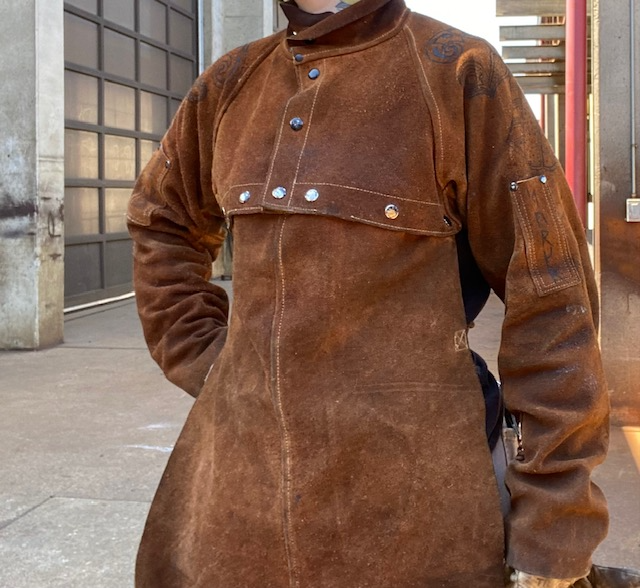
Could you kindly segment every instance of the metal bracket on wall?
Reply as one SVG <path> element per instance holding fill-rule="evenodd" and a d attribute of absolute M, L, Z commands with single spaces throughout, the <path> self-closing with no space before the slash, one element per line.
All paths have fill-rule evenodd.
<path fill-rule="evenodd" d="M 628 198 L 626 202 L 626 222 L 640 222 L 640 198 Z"/>

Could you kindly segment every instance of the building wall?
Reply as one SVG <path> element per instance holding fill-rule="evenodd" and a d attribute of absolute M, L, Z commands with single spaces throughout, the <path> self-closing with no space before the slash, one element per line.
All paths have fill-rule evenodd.
<path fill-rule="evenodd" d="M 0 49 L 7 58 L 0 61 L 0 139 L 4 164 L 0 170 L 0 348 L 34 349 L 58 343 L 63 339 L 64 277 L 64 229 L 63 225 L 64 161 L 64 0 L 0 0 Z M 274 29 L 274 0 L 199 0 L 203 33 L 203 61 L 208 64 L 228 50 L 271 33 Z"/>
<path fill-rule="evenodd" d="M 634 19 L 630 19 L 629 2 L 610 3 L 603 0 L 594 0 L 594 60 L 595 173 L 596 231 L 595 264 L 601 292 L 601 337 L 604 362 L 611 394 L 614 422 L 640 426 L 640 223 L 628 223 L 625 219 L 626 200 L 631 194 L 631 78 L 630 22 L 634 23 L 636 34 L 635 52 L 636 64 L 640 63 L 640 2 L 636 2 Z M 636 97 L 636 134 L 639 135 L 638 123 L 640 106 L 640 69 L 635 66 Z"/>
<path fill-rule="evenodd" d="M 63 217 L 62 198 L 64 182 L 63 154 L 64 150 L 63 56 L 62 52 L 63 20 L 62 0 L 0 0 L 0 44 L 4 57 L 0 62 L 1 95 L 0 106 L 0 140 L 3 165 L 0 172 L 0 348 L 37 348 L 61 342 L 63 333 Z"/>

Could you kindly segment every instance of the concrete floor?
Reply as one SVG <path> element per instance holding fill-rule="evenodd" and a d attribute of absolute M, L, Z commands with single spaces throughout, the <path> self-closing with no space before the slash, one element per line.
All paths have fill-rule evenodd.
<path fill-rule="evenodd" d="M 150 358 L 143 341 L 133 300 L 67 316 L 65 345 L 39 352 L 0 352 L 0 465 L 0 588 L 128 588 L 132 586 L 135 553 L 148 507 L 167 459 L 193 400 L 166 381 Z M 595 475 L 610 500 L 612 515 L 611 534 L 595 556 L 599 563 L 640 567 L 640 429 L 626 431 L 614 430 L 609 458 Z M 493 299 L 471 334 L 472 345 L 495 365 L 501 309 L 500 303 Z"/>

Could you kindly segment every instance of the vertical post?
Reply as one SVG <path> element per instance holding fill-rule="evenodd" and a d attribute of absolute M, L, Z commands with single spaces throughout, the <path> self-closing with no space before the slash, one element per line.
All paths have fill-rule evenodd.
<path fill-rule="evenodd" d="M 587 13 L 586 0 L 567 0 L 566 7 L 566 99 L 565 117 L 566 135 L 565 170 L 582 222 L 586 223 L 586 139 L 587 135 L 586 122 L 587 86 L 586 82 L 587 68 Z"/>
<path fill-rule="evenodd" d="M 640 331 L 640 239 L 640 224 L 625 221 L 625 206 L 629 193 L 631 170 L 629 137 L 631 122 L 630 77 L 634 75 L 636 87 L 640 87 L 640 71 L 631 69 L 632 60 L 628 48 L 631 44 L 632 28 L 640 17 L 640 3 L 636 3 L 634 14 L 630 20 L 628 2 L 610 2 L 606 0 L 593 0 L 593 54 L 594 64 L 593 93 L 594 99 L 593 118 L 595 126 L 593 135 L 595 156 L 594 168 L 595 238 L 595 266 L 600 288 L 600 322 L 601 344 L 606 376 L 611 396 L 612 424 L 640 426 Z"/>
<path fill-rule="evenodd" d="M 0 173 L 0 348 L 33 349 L 60 343 L 63 339 L 64 249 L 63 224 L 64 166 L 64 113 L 63 0 L 27 0 L 17 3 L 7 0 L 0 0 L 0 44 L 5 56 L 11 56 L 0 61 L 0 127 L 0 144 L 2 156 L 2 169 Z"/>

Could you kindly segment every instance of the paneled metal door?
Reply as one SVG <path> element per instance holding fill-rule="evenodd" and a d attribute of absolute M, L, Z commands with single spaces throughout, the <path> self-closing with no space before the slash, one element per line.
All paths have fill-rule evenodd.
<path fill-rule="evenodd" d="M 182 98 L 188 91 L 198 72 L 198 25 L 197 0 L 67 0 L 64 5 L 65 17 L 65 305 L 69 306 L 119 295 L 131 291 L 132 271 L 131 242 L 126 231 L 125 216 L 127 202 L 136 177 L 157 146 Z"/>

